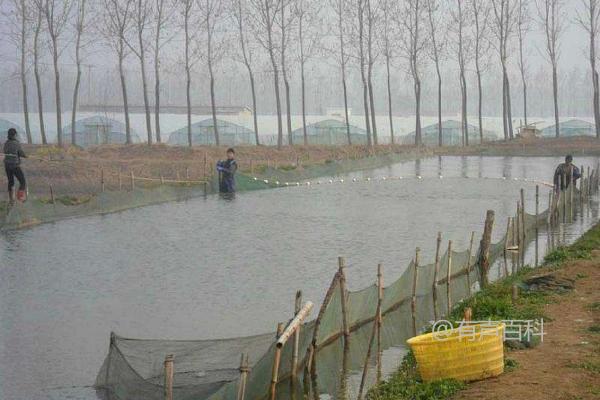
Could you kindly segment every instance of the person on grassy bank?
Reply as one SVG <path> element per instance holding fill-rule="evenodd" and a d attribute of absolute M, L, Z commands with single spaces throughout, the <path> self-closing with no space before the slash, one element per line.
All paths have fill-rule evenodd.
<path fill-rule="evenodd" d="M 13 128 L 9 128 L 7 135 L 7 140 L 4 144 L 4 165 L 8 183 L 9 203 L 13 205 L 15 197 L 14 194 L 15 176 L 19 183 L 19 187 L 17 197 L 19 200 L 24 201 L 26 196 L 26 181 L 25 176 L 20 166 L 21 162 L 21 158 L 27 158 L 17 138 L 17 131 Z"/>

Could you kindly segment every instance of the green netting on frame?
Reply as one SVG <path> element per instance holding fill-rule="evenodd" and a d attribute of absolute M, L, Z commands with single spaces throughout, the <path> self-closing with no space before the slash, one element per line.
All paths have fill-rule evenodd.
<path fill-rule="evenodd" d="M 120 400 L 139 399 L 163 399 L 163 364 L 166 354 L 175 354 L 174 400 L 196 399 L 225 400 L 237 399 L 240 353 L 250 354 L 251 370 L 247 382 L 246 399 L 264 399 L 268 393 L 275 352 L 275 332 L 262 335 L 221 340 L 178 341 L 113 338 L 107 357 L 98 375 L 96 386 L 109 391 Z M 470 258 L 468 251 L 452 251 L 451 256 L 442 248 L 437 270 L 437 305 L 433 299 L 434 277 L 436 273 L 436 263 L 420 264 L 417 269 L 416 290 L 416 325 L 412 325 L 411 308 L 412 290 L 415 270 L 414 263 L 410 264 L 398 279 L 388 284 L 383 290 L 382 311 L 384 321 L 382 329 L 382 348 L 400 343 L 434 319 L 436 308 L 438 319 L 447 314 L 449 299 L 452 307 L 478 289 L 481 277 L 477 263 L 480 255 L 479 242 L 475 242 Z M 340 365 L 355 371 L 362 366 L 376 314 L 379 290 L 375 284 L 361 290 L 347 292 L 347 321 L 353 336 L 349 349 L 342 349 L 338 338 L 343 335 L 342 296 L 339 279 L 333 279 L 330 298 L 322 306 L 322 318 L 304 324 L 301 330 L 299 344 L 299 364 L 303 366 L 317 327 L 315 362 L 320 384 L 328 386 L 328 390 L 346 390 L 344 381 L 340 379 Z M 525 214 L 523 218 L 513 218 L 525 240 L 517 251 L 523 252 L 527 244 L 535 240 L 537 228 L 546 227 L 550 218 L 561 218 L 565 211 L 578 202 L 563 194 L 562 199 L 554 204 L 551 211 L 546 210 L 538 215 Z M 505 233 L 498 242 L 491 244 L 489 251 L 489 264 L 499 271 L 498 276 L 509 270 L 507 253 L 515 240 L 516 226 L 506 229 L 505 221 L 495 220 L 494 230 Z M 279 382 L 291 376 L 292 345 L 290 340 L 283 349 L 279 373 Z M 285 385 L 279 385 L 281 391 L 294 390 Z"/>

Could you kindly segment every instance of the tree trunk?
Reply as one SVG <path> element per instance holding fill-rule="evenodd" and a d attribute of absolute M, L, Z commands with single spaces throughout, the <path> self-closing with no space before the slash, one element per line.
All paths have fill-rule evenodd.
<path fill-rule="evenodd" d="M 140 62 L 142 79 L 143 91 L 143 95 L 145 114 L 147 134 L 148 145 L 151 145 L 153 141 L 152 128 L 150 110 L 148 95 L 147 84 L 146 70 L 145 63 L 145 54 L 141 31 L 139 32 L 140 54 Z"/>
<path fill-rule="evenodd" d="M 77 68 L 76 79 L 74 88 L 72 109 L 71 124 L 71 144 L 76 146 L 76 117 L 78 101 L 79 90 L 81 77 L 81 63 L 79 55 L 79 37 L 77 41 L 78 43 L 76 49 L 76 62 Z"/>
<path fill-rule="evenodd" d="M 372 81 L 371 76 L 371 72 L 369 72 L 368 81 L 369 97 L 372 126 L 372 132 L 373 144 L 376 145 L 378 144 L 377 130 L 375 117 L 374 98 Z M 369 70 L 371 70 L 371 66 L 369 66 Z"/>
<path fill-rule="evenodd" d="M 253 73 L 250 66 L 248 65 L 247 65 L 249 76 L 251 88 L 252 95 L 253 109 L 253 119 L 256 145 L 258 146 L 260 145 L 259 136 L 257 117 L 257 103 L 256 96 L 255 83 Z"/>
<path fill-rule="evenodd" d="M 26 16 L 25 1 L 22 1 L 21 4 L 22 23 L 21 36 L 21 72 L 20 70 L 22 89 L 23 110 L 24 116 L 27 142 L 31 144 L 32 142 L 32 137 L 29 118 L 28 102 L 27 89 L 27 82 L 25 62 L 26 52 Z"/>
<path fill-rule="evenodd" d="M 126 144 L 132 144 L 129 113 L 127 93 L 126 82 L 123 66 L 124 52 L 123 45 L 124 47 L 123 39 L 120 39 L 118 59 L 119 72 L 120 76 L 122 92 L 123 104 L 125 120 L 126 132 Z"/>
<path fill-rule="evenodd" d="M 439 66 L 439 61 L 436 61 L 436 69 L 438 80 L 438 88 L 437 99 L 438 105 L 437 103 L 438 119 L 438 146 L 441 147 L 443 146 L 443 136 L 442 113 L 442 81 L 441 72 Z"/>
<path fill-rule="evenodd" d="M 387 87 L 388 101 L 388 112 L 390 128 L 391 140 L 391 144 L 395 144 L 394 135 L 394 129 L 392 113 L 392 103 L 391 90 L 390 67 L 390 60 L 388 55 L 386 58 Z"/>
<path fill-rule="evenodd" d="M 218 129 L 217 118 L 216 113 L 215 88 L 215 82 L 211 66 L 210 71 L 210 85 L 211 105 L 212 117 L 213 121 L 215 142 L 216 146 L 220 146 L 220 141 Z"/>
<path fill-rule="evenodd" d="M 478 120 L 479 128 L 480 144 L 483 144 L 483 134 L 482 111 L 482 81 L 481 72 L 479 66 L 477 66 L 477 70 L 478 90 Z"/>
<path fill-rule="evenodd" d="M 512 140 L 514 138 L 514 134 L 512 118 L 511 93 L 510 95 L 510 84 L 509 79 L 507 74 L 506 79 L 506 90 L 507 98 L 506 96 L 507 102 L 507 117 L 509 138 Z"/>
<path fill-rule="evenodd" d="M 345 121 L 348 143 L 350 145 L 352 145 L 352 141 L 351 136 L 349 118 L 348 102 L 347 91 L 347 87 L 345 75 L 345 70 L 343 67 L 342 74 L 342 81 L 343 91 L 344 103 Z"/>
<path fill-rule="evenodd" d="M 414 84 L 415 96 L 416 107 L 415 128 L 415 145 L 419 146 L 422 145 L 421 127 L 421 123 L 420 118 L 421 112 L 420 108 L 421 106 L 420 101 L 421 103 L 421 85 L 420 80 L 416 74 L 415 70 Z"/>
<path fill-rule="evenodd" d="M 556 61 L 553 61 L 552 64 L 553 91 L 554 108 L 555 126 L 555 132 L 557 139 L 560 135 L 559 115 L 558 100 L 558 85 L 557 68 Z"/>
<path fill-rule="evenodd" d="M 594 69 L 593 73 L 594 99 L 593 103 L 594 109 L 594 115 L 596 135 L 597 138 L 600 138 L 600 89 L 598 73 Z"/>
<path fill-rule="evenodd" d="M 266 12 L 268 48 L 270 58 L 273 69 L 274 87 L 276 101 L 276 105 L 278 124 L 278 149 L 281 149 L 283 144 L 283 131 L 281 109 L 281 104 L 279 88 L 279 76 L 273 47 L 272 28 L 270 12 L 269 13 L 270 7 L 267 2 L 265 13 Z"/>
<path fill-rule="evenodd" d="M 188 146 L 191 148 L 193 145 L 192 137 L 191 118 L 191 69 L 190 65 L 189 42 L 189 24 L 190 4 L 186 2 L 185 6 L 184 23 L 184 29 L 185 41 L 184 45 L 185 49 L 185 60 L 186 82 L 186 91 L 187 125 L 187 130 Z"/>
<path fill-rule="evenodd" d="M 308 145 L 308 138 L 306 122 L 306 118 L 305 95 L 305 83 L 304 66 L 304 62 L 301 62 L 300 67 L 301 65 L 301 91 L 302 113 L 303 132 L 304 142 L 304 146 Z"/>
<path fill-rule="evenodd" d="M 159 53 L 159 35 L 157 31 L 156 45 L 155 50 L 154 62 L 155 70 L 155 120 L 156 142 L 160 144 L 162 140 L 161 136 L 160 121 L 160 65 L 159 63 L 160 61 L 158 53 Z"/>
<path fill-rule="evenodd" d="M 61 104 L 60 81 L 60 75 L 58 61 L 58 49 L 57 40 L 54 36 L 52 39 L 53 51 L 53 59 L 55 78 L 55 95 L 56 107 L 57 129 L 57 143 L 60 148 L 63 144 L 62 139 L 62 108 Z"/>
<path fill-rule="evenodd" d="M 593 85 L 593 107 L 596 137 L 600 139 L 600 91 L 599 78 L 596 69 L 595 42 L 596 36 L 596 30 L 594 29 L 596 22 L 595 11 L 595 7 L 591 7 L 590 14 L 590 61 Z"/>
<path fill-rule="evenodd" d="M 365 79 L 363 79 L 363 101 L 365 117 L 365 122 L 367 134 L 367 143 L 370 148 L 373 145 L 370 126 L 369 112 L 368 91 L 368 86 Z M 364 77 L 364 73 L 363 71 L 363 75 Z"/>
<path fill-rule="evenodd" d="M 293 145 L 292 128 L 291 119 L 291 115 L 290 92 L 290 86 L 285 72 L 283 72 L 285 90 L 286 102 L 286 111 L 287 129 L 289 145 Z"/>
<path fill-rule="evenodd" d="M 42 21 L 41 19 L 42 15 L 40 11 L 38 11 L 38 20 L 36 26 L 34 38 L 33 48 L 34 64 L 34 74 L 36 82 L 37 97 L 38 109 L 38 114 L 42 144 L 47 145 L 47 140 L 45 130 L 45 126 L 43 112 L 43 100 L 41 83 L 41 79 L 39 71 L 39 36 L 41 29 Z"/>
<path fill-rule="evenodd" d="M 464 146 L 469 146 L 468 127 L 467 104 L 468 106 L 467 97 L 467 89 L 465 76 L 464 71 L 464 65 L 461 69 L 461 117 L 462 127 L 464 142 Z"/>

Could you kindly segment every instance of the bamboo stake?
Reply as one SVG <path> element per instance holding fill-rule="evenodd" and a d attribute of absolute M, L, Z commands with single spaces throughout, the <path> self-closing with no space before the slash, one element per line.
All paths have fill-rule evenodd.
<path fill-rule="evenodd" d="M 347 292 L 346 288 L 345 265 L 345 261 L 343 257 L 339 257 L 338 261 L 340 281 L 341 306 L 343 326 L 343 333 L 346 340 L 350 336 L 347 311 Z"/>
<path fill-rule="evenodd" d="M 437 321 L 439 313 L 438 302 L 438 291 L 437 293 L 438 285 L 438 279 L 440 264 L 440 251 L 442 238 L 441 236 L 441 232 L 438 232 L 436 247 L 435 262 L 435 266 L 433 279 L 432 290 L 433 301 L 434 315 L 434 320 Z"/>
<path fill-rule="evenodd" d="M 122 191 L 122 178 L 121 173 L 122 175 L 122 169 L 120 168 L 119 167 L 118 178 L 119 191 Z"/>
<path fill-rule="evenodd" d="M 368 346 L 363 367 L 362 375 L 357 400 L 362 400 L 364 388 L 366 381 L 368 366 L 368 362 L 371 356 L 371 353 L 376 333 L 378 329 L 378 317 L 381 313 L 381 309 L 382 301 L 378 299 L 377 307 L 374 320 L 373 321 L 373 327 Z"/>
<path fill-rule="evenodd" d="M 237 400 L 244 400 L 245 396 L 245 391 L 246 387 L 247 377 L 250 371 L 249 366 L 249 361 L 248 356 L 246 353 L 245 358 L 242 352 L 240 363 L 240 369 L 239 367 L 240 377 L 238 387 Z"/>
<path fill-rule="evenodd" d="M 292 379 L 296 379 L 298 359 L 299 345 L 301 325 L 295 330 L 294 336 L 291 372 Z M 294 312 L 294 315 L 297 316 L 301 309 L 302 305 L 302 293 L 300 290 L 296 292 Z"/>
<path fill-rule="evenodd" d="M 452 240 L 449 240 L 448 245 L 447 256 L 448 260 L 447 261 L 447 278 L 446 282 L 447 288 L 447 317 L 450 316 L 452 307 L 451 296 L 451 284 L 452 262 Z"/>
<path fill-rule="evenodd" d="M 417 336 L 416 315 L 416 298 L 417 292 L 418 272 L 419 262 L 420 248 L 417 247 L 415 253 L 415 258 L 413 264 L 413 276 L 412 289 L 411 308 L 411 312 L 413 332 L 413 336 Z"/>
<path fill-rule="evenodd" d="M 189 169 L 190 168 L 186 166 L 185 171 L 186 180 L 189 180 L 190 178 Z"/>
<path fill-rule="evenodd" d="M 132 191 L 135 190 L 135 179 L 133 169 L 130 173 L 131 185 L 131 189 Z"/>
<path fill-rule="evenodd" d="M 539 238 L 538 240 L 539 230 L 538 222 L 539 216 L 539 185 L 536 185 L 535 206 L 535 236 L 536 234 L 535 243 L 535 266 L 538 267 L 539 261 Z"/>
<path fill-rule="evenodd" d="M 164 362 L 164 396 L 165 400 L 173 400 L 173 386 L 174 364 L 174 359 L 173 355 L 167 355 Z"/>
<path fill-rule="evenodd" d="M 566 222 L 567 199 L 566 194 L 566 177 L 565 172 L 561 174 L 562 183 L 561 188 L 562 196 L 564 197 L 563 201 L 562 214 L 563 212 L 562 217 L 563 223 Z"/>
<path fill-rule="evenodd" d="M 203 163 L 203 178 L 206 179 L 207 175 L 207 156 L 206 152 L 204 152 Z"/>
<path fill-rule="evenodd" d="M 590 180 L 590 168 L 588 165 L 587 170 L 587 197 L 589 198 L 590 193 L 591 189 L 591 185 L 589 184 Z"/>
<path fill-rule="evenodd" d="M 521 203 L 520 201 L 521 207 L 521 214 L 522 234 L 522 242 L 525 242 L 526 234 L 525 210 L 525 193 L 523 188 L 521 188 L 520 191 Z"/>
<path fill-rule="evenodd" d="M 470 274 L 471 266 L 471 259 L 474 240 L 475 233 L 476 232 L 472 231 L 470 240 L 470 244 L 469 248 L 467 261 L 466 266 L 467 285 L 468 287 L 468 296 L 470 297 L 472 293 L 471 286 Z"/>
<path fill-rule="evenodd" d="M 274 359 L 272 367 L 272 373 L 270 389 L 270 400 L 275 400 L 276 396 L 276 388 L 278 381 L 278 376 L 281 357 L 282 347 L 276 345 Z M 278 323 L 277 327 L 276 336 L 277 341 L 281 335 L 283 331 L 283 323 Z"/>
<path fill-rule="evenodd" d="M 517 244 L 518 252 L 517 254 L 518 258 L 517 263 L 517 267 L 519 267 L 520 261 L 520 253 L 522 249 L 522 243 L 521 238 L 522 240 L 521 229 L 521 224 L 520 220 L 522 215 L 521 212 L 521 208 L 520 203 L 521 202 L 517 201 L 517 216 L 516 214 L 517 222 L 517 228 L 516 226 L 517 232 Z"/>
<path fill-rule="evenodd" d="M 574 186 L 574 170 L 573 166 L 570 170 L 569 192 L 569 203 L 570 201 L 569 208 L 569 220 L 572 221 L 573 219 L 573 206 Z"/>
<path fill-rule="evenodd" d="M 378 288 L 378 296 L 377 319 L 377 356 L 376 363 L 377 369 L 377 383 L 381 382 L 382 370 L 382 327 L 383 323 L 382 312 L 381 306 L 383 301 L 383 283 L 382 268 L 382 264 L 378 264 L 377 274 L 378 278 L 377 282 Z"/>
<path fill-rule="evenodd" d="M 52 204 L 55 204 L 55 197 L 52 185 L 50 184 L 49 186 L 51 201 Z"/>
<path fill-rule="evenodd" d="M 160 176 L 160 180 L 161 186 L 164 185 L 164 178 L 162 174 Z"/>
<path fill-rule="evenodd" d="M 507 252 L 507 248 L 509 244 L 509 240 L 510 228 L 511 219 L 509 216 L 507 219 L 507 224 L 505 238 L 505 243 L 503 251 L 504 267 L 504 272 L 505 276 L 508 276 L 508 267 Z"/>

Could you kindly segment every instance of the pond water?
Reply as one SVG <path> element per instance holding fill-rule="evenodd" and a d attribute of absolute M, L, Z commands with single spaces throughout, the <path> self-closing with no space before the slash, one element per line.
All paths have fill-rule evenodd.
<path fill-rule="evenodd" d="M 503 235 L 508 215 L 514 215 L 520 188 L 526 189 L 526 211 L 534 214 L 535 182 L 549 182 L 560 157 L 442 157 L 407 162 L 376 170 L 352 173 L 342 182 L 316 184 L 238 194 L 231 202 L 215 196 L 159 205 L 107 215 L 68 220 L 19 231 L 5 232 L 0 235 L 0 399 L 96 399 L 93 382 L 107 351 L 110 331 L 126 337 L 177 339 L 201 339 L 242 336 L 274 330 L 276 322 L 287 320 L 292 312 L 295 290 L 302 289 L 304 298 L 319 304 L 337 267 L 337 256 L 345 256 L 350 290 L 363 288 L 374 281 L 378 262 L 384 265 L 385 282 L 391 282 L 406 268 L 417 246 L 422 247 L 422 262 L 432 262 L 437 231 L 453 241 L 455 249 L 466 249 L 471 231 L 482 232 L 486 209 L 496 210 L 495 241 Z M 598 220 L 598 204 L 594 200 L 585 212 L 578 214 L 575 222 L 560 227 L 560 240 L 571 242 Z M 549 187 L 540 183 L 541 211 L 547 207 Z M 575 162 L 593 167 L 599 162 L 595 158 L 579 158 Z M 397 353 L 386 353 L 391 366 L 397 362 Z M 546 240 L 540 240 L 540 253 L 544 255 Z M 379 179 L 392 176 L 404 179 Z M 325 394 L 331 389 L 321 386 Z"/>

